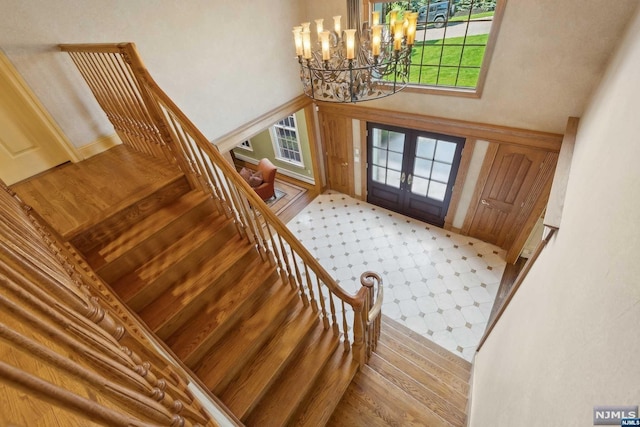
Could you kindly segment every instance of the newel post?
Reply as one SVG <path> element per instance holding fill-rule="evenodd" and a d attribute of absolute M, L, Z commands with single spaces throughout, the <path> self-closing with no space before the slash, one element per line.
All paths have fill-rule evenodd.
<path fill-rule="evenodd" d="M 353 335 L 353 342 L 352 346 L 353 358 L 358 362 L 360 367 L 364 366 L 367 361 L 367 352 L 365 336 L 367 325 L 366 326 L 367 320 L 368 308 L 366 303 L 368 298 L 367 297 L 366 288 L 361 288 L 356 296 L 358 301 L 353 306 L 354 312 Z"/>

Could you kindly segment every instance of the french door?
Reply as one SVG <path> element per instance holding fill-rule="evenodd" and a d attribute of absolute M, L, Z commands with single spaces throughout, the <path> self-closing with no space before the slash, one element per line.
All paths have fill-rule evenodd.
<path fill-rule="evenodd" d="M 367 201 L 371 203 L 388 209 L 442 227 L 444 223 L 460 161 L 461 153 L 466 139 L 451 136 L 378 124 L 368 123 L 368 183 Z"/>

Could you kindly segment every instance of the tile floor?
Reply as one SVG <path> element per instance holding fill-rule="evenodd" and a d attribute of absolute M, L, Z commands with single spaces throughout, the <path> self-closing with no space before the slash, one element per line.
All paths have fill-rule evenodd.
<path fill-rule="evenodd" d="M 470 361 L 485 328 L 505 265 L 505 252 L 496 246 L 469 237 L 456 234 L 335 192 L 328 192 L 319 196 L 288 223 L 289 227 L 314 255 L 325 269 L 348 291 L 355 292 L 359 286 L 359 277 L 362 272 L 371 270 L 381 274 L 384 284 L 383 313 L 440 345 Z"/>

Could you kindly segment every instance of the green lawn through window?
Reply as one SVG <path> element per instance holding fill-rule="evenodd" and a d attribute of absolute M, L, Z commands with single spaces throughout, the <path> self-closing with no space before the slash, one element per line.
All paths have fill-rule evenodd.
<path fill-rule="evenodd" d="M 444 45 L 442 40 L 434 40 L 417 43 L 413 48 L 409 82 L 416 84 L 461 87 L 476 87 L 488 38 L 488 34 L 477 35 L 464 37 L 446 38 Z"/>

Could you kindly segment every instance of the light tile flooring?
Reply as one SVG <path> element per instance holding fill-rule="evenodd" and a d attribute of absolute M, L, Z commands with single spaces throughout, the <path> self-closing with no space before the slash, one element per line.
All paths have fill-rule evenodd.
<path fill-rule="evenodd" d="M 496 246 L 469 237 L 456 234 L 335 192 L 329 192 L 319 196 L 287 224 L 326 270 L 348 291 L 355 292 L 360 286 L 359 275 L 368 269 L 382 275 L 384 286 L 383 313 L 440 345 L 470 361 L 486 326 L 505 265 L 505 252 Z"/>

